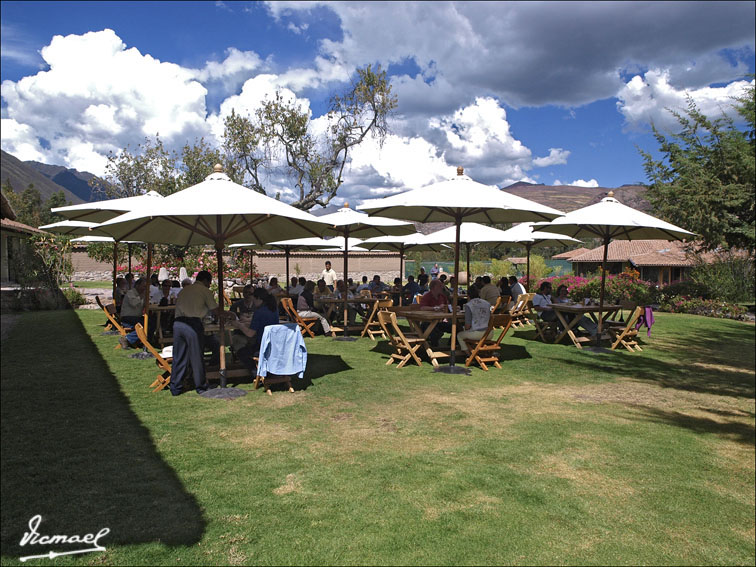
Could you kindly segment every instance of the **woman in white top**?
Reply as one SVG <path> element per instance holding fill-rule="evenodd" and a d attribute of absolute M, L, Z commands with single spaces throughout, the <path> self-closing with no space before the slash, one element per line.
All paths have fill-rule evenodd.
<path fill-rule="evenodd" d="M 460 349 L 464 351 L 469 355 L 470 351 L 465 343 L 465 339 L 478 340 L 484 335 L 488 327 L 491 314 L 491 304 L 487 301 L 479 297 L 479 290 L 474 286 L 470 286 L 468 292 L 469 298 L 464 307 L 465 319 L 464 331 L 457 334 L 457 339 Z"/>

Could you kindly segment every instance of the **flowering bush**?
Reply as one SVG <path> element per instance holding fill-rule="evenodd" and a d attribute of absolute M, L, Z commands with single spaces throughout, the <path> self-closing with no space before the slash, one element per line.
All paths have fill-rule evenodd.
<path fill-rule="evenodd" d="M 730 304 L 723 301 L 707 299 L 703 299 L 699 297 L 693 297 L 679 296 L 679 297 L 663 300 L 660 305 L 660 310 L 667 312 L 692 314 L 718 318 L 743 319 L 748 310 L 744 307 L 734 304 Z"/>

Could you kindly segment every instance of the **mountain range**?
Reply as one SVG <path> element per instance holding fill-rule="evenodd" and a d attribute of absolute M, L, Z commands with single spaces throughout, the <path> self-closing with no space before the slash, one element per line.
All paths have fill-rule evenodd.
<path fill-rule="evenodd" d="M 39 191 L 44 202 L 53 193 L 63 190 L 67 200 L 74 204 L 91 201 L 92 197 L 89 182 L 95 175 L 73 169 L 31 161 L 22 161 L 0 149 L 1 160 L 0 169 L 0 184 L 9 183 L 15 192 L 21 192 L 31 183 Z M 623 185 L 617 188 L 597 187 L 583 187 L 563 185 L 546 185 L 523 182 L 518 182 L 501 189 L 507 192 L 565 212 L 571 211 L 598 202 L 611 190 L 620 202 L 636 209 L 649 212 L 650 204 L 645 197 L 646 187 L 638 184 Z M 318 216 L 336 211 L 339 207 L 332 205 L 326 208 L 310 211 Z M 428 232 L 437 224 L 448 225 L 446 223 L 429 223 L 423 227 L 423 232 Z"/>

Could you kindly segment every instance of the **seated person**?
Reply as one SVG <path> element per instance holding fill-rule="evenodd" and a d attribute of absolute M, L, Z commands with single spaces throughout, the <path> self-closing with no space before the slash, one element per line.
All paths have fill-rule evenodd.
<path fill-rule="evenodd" d="M 510 286 L 510 293 L 513 303 L 517 301 L 519 295 L 527 293 L 524 287 L 518 280 L 515 276 L 510 276 L 508 279 Z"/>
<path fill-rule="evenodd" d="M 288 293 L 291 295 L 298 295 L 304 290 L 304 285 L 300 285 L 299 279 L 295 276 L 291 278 L 291 284 L 288 289 Z"/>
<path fill-rule="evenodd" d="M 421 273 L 418 277 L 417 281 L 419 288 L 418 293 L 425 294 L 429 289 L 429 277 L 426 273 Z"/>
<path fill-rule="evenodd" d="M 315 283 L 309 280 L 305 285 L 304 290 L 299 295 L 296 306 L 297 311 L 300 316 L 304 318 L 308 318 L 317 317 L 319 320 L 324 333 L 325 334 L 334 334 L 328 321 L 320 314 L 315 311 L 313 292 L 315 288 Z"/>
<path fill-rule="evenodd" d="M 143 278 L 139 278 L 136 282 L 133 289 L 129 290 L 124 297 L 121 312 L 121 320 L 124 325 L 130 327 L 143 322 L 144 302 L 144 296 L 147 285 L 147 280 Z M 135 331 L 132 331 L 125 336 L 120 336 L 119 339 L 122 348 L 128 348 L 137 346 L 140 342 Z"/>
<path fill-rule="evenodd" d="M 181 282 L 181 288 L 183 289 L 193 284 L 193 283 L 192 279 L 187 277 L 188 278 L 184 278 Z"/>
<path fill-rule="evenodd" d="M 250 324 L 255 309 L 253 299 L 254 285 L 248 284 L 243 287 L 243 297 L 232 303 L 229 309 L 242 324 Z M 249 341 L 242 331 L 235 329 L 231 336 L 231 344 L 232 348 L 235 353 L 246 346 Z"/>
<path fill-rule="evenodd" d="M 123 301 L 124 297 L 129 290 L 127 282 L 124 277 L 118 277 L 116 280 L 116 294 L 114 298 L 115 303 L 116 307 L 116 312 L 120 314 Z"/>
<path fill-rule="evenodd" d="M 370 288 L 371 294 L 375 297 L 381 292 L 388 291 L 391 287 L 381 281 L 380 275 L 376 274 L 373 279 L 369 285 L 369 290 Z"/>
<path fill-rule="evenodd" d="M 552 322 L 558 320 L 557 316 L 552 307 L 553 302 L 551 296 L 552 287 L 550 282 L 544 282 L 539 286 L 539 291 L 535 296 L 533 300 L 533 308 L 540 316 L 543 321 Z M 596 324 L 591 321 L 588 317 L 582 316 L 578 326 L 582 326 L 590 335 L 595 337 L 597 330 Z"/>
<path fill-rule="evenodd" d="M 322 278 L 317 281 L 317 286 L 313 293 L 314 303 L 315 308 L 317 311 L 324 312 L 326 311 L 326 305 L 318 300 L 321 298 L 333 298 L 334 294 L 328 287 L 325 282 Z"/>
<path fill-rule="evenodd" d="M 354 295 L 348 291 L 343 280 L 337 280 L 335 295 L 336 299 L 342 299 L 346 296 L 347 299 L 353 299 Z M 354 325 L 356 321 L 356 316 L 357 310 L 354 304 L 347 303 L 347 315 L 348 325 Z M 344 318 L 343 309 L 343 303 L 337 303 L 335 309 L 337 320 L 343 322 Z"/>
<path fill-rule="evenodd" d="M 499 280 L 498 285 L 500 294 L 502 297 L 502 311 L 507 310 L 512 304 L 512 299 L 511 288 L 508 281 L 507 277 L 503 277 Z"/>
<path fill-rule="evenodd" d="M 443 291 L 443 284 L 440 279 L 433 279 L 430 283 L 428 292 L 423 295 L 420 301 L 420 310 L 441 311 L 448 312 L 448 301 L 446 296 Z M 429 336 L 428 339 L 429 344 L 434 348 L 438 346 L 441 336 L 446 332 L 451 331 L 451 324 L 445 320 L 438 323 Z M 430 324 L 424 323 L 420 326 L 424 330 Z"/>
<path fill-rule="evenodd" d="M 402 294 L 403 292 L 403 287 L 401 278 L 398 277 L 394 279 L 394 284 L 389 291 L 395 307 L 401 305 Z"/>
<path fill-rule="evenodd" d="M 483 337 L 488 327 L 491 314 L 491 306 L 489 302 L 479 297 L 477 287 L 471 286 L 469 296 L 464 308 L 465 317 L 464 330 L 457 334 L 457 339 L 460 349 L 466 352 L 469 357 L 471 352 L 464 341 L 467 339 L 478 340 Z"/>
<path fill-rule="evenodd" d="M 404 285 L 403 290 L 403 305 L 408 305 L 412 303 L 415 297 L 420 291 L 420 287 L 415 281 L 414 276 L 410 275 L 407 279 L 407 284 Z"/>
<path fill-rule="evenodd" d="M 160 288 L 160 295 L 154 303 L 156 303 L 160 306 L 166 306 L 175 303 L 176 298 L 177 294 L 177 289 L 173 287 L 173 283 L 170 279 L 166 279 L 161 283 Z"/>
<path fill-rule="evenodd" d="M 358 295 L 362 290 L 370 290 L 370 285 L 368 282 L 368 277 L 363 275 L 361 280 L 362 284 L 358 285 L 355 291 Z"/>
<path fill-rule="evenodd" d="M 270 278 L 269 283 L 266 290 L 270 294 L 276 298 L 277 298 L 284 294 L 284 290 L 280 286 L 277 278 L 273 277 L 274 278 Z"/>
<path fill-rule="evenodd" d="M 490 276 L 486 275 L 482 277 L 483 286 L 479 291 L 479 298 L 480 298 L 486 301 L 492 306 L 494 306 L 500 296 L 500 292 L 498 287 L 492 284 Z"/>
<path fill-rule="evenodd" d="M 255 375 L 257 366 L 253 359 L 259 352 L 260 344 L 264 328 L 269 325 L 279 324 L 278 308 L 275 298 L 263 288 L 254 288 L 252 300 L 255 308 L 251 321 L 248 325 L 236 320 L 232 321 L 231 325 L 242 332 L 250 341 L 236 353 L 239 360 Z"/>

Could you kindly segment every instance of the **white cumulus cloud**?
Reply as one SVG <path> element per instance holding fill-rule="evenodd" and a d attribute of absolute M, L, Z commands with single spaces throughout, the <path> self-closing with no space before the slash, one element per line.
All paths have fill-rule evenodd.
<path fill-rule="evenodd" d="M 569 183 L 564 183 L 559 180 L 554 180 L 553 185 L 557 186 L 562 185 L 584 187 L 599 187 L 599 183 L 596 179 L 592 179 L 588 181 L 582 179 L 578 179 Z"/>

